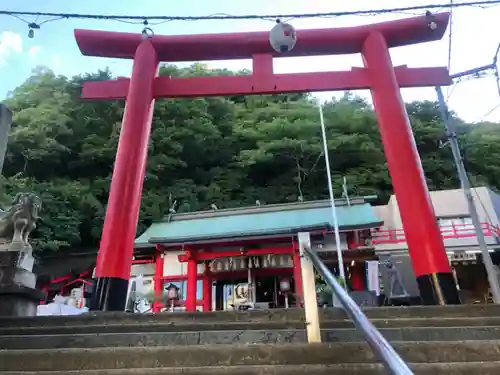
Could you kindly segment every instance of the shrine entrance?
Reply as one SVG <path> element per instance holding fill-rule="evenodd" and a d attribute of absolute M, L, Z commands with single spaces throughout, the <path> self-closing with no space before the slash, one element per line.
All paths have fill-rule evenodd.
<path fill-rule="evenodd" d="M 155 98 L 189 98 L 205 96 L 276 94 L 280 93 L 370 89 L 373 100 L 388 166 L 398 203 L 414 271 L 417 278 L 421 296 L 424 304 L 459 304 L 460 300 L 430 200 L 419 156 L 399 87 L 443 86 L 452 83 L 445 67 L 425 68 L 394 67 L 389 52 L 390 48 L 442 39 L 449 21 L 449 13 L 441 13 L 433 16 L 431 24 L 427 16 L 417 17 L 356 27 L 297 31 L 297 44 L 291 52 L 279 55 L 270 47 L 268 32 L 171 36 L 110 32 L 91 30 L 75 30 L 75 37 L 81 52 L 88 56 L 134 59 L 131 79 L 121 78 L 113 81 L 84 83 L 82 98 L 98 100 L 127 99 L 116 157 L 102 236 L 96 264 L 96 288 L 91 308 L 100 310 L 123 311 L 126 297 L 143 184 L 154 102 Z M 157 77 L 159 62 L 203 61 L 204 60 L 253 59 L 252 75 L 185 78 Z M 365 68 L 353 68 L 349 71 L 291 74 L 274 74 L 273 57 L 334 55 L 362 53 Z"/>

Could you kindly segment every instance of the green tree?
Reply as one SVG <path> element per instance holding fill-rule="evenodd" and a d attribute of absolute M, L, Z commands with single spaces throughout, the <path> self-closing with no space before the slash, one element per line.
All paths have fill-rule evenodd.
<path fill-rule="evenodd" d="M 311 96 L 307 93 L 266 96 L 242 96 L 163 100 L 156 101 L 138 231 L 167 214 L 174 203 L 177 212 L 204 210 L 215 204 L 220 208 L 254 205 L 259 200 L 262 204 L 327 198 L 328 194 L 318 109 Z M 13 91 L 7 102 L 15 114 L 2 180 L 1 203 L 6 204 L 17 191 L 31 191 L 37 193 L 44 201 L 41 221 L 34 237 L 38 250 L 45 251 L 96 246 L 100 238 L 124 109 L 123 101 L 98 102 L 79 100 L 82 82 L 114 78 L 108 70 L 72 77 L 59 76 L 45 68 L 37 68 L 24 84 Z M 348 92 L 328 102 L 323 106 L 335 195 L 341 195 L 343 176 L 347 179 L 349 195 L 377 195 L 382 203 L 388 199 L 392 190 L 375 114 L 370 104 L 354 94 Z M 443 147 L 444 134 L 437 103 L 428 101 L 407 103 L 407 108 L 429 186 L 432 190 L 458 187 L 449 147 Z M 500 190 L 500 168 L 496 162 L 500 155 L 499 123 L 467 124 L 452 114 L 460 130 L 460 142 L 465 152 L 467 167 L 475 183 L 486 184 Z M 248 71 L 211 70 L 201 63 L 185 68 L 165 64 L 159 74 L 181 77 L 214 75 L 246 75 Z"/>

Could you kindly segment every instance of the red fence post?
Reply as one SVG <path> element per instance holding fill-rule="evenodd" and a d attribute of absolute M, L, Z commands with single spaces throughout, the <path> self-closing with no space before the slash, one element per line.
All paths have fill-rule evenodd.
<path fill-rule="evenodd" d="M 430 199 L 420 160 L 404 104 L 397 81 L 386 41 L 380 32 L 373 32 L 366 38 L 362 51 L 365 67 L 369 69 L 372 96 L 388 166 L 399 207 L 412 264 L 418 283 L 423 304 L 459 304 L 460 300 L 448 260 L 439 228 Z"/>

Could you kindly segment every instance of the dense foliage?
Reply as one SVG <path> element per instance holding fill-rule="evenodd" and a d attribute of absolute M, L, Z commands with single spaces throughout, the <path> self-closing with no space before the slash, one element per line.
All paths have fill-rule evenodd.
<path fill-rule="evenodd" d="M 178 212 L 204 210 L 215 204 L 220 208 L 247 205 L 327 198 L 327 191 L 318 114 L 311 97 L 305 94 L 156 101 L 156 106 L 138 232 L 152 221 L 162 218 L 176 200 Z M 43 216 L 36 235 L 39 249 L 47 251 L 68 248 L 95 247 L 100 236 L 124 107 L 123 102 L 84 102 L 79 99 L 81 83 L 85 80 L 111 79 L 110 71 L 106 71 L 70 78 L 59 76 L 44 68 L 38 68 L 26 82 L 12 92 L 7 102 L 15 115 L 11 133 L 2 182 L 4 201 L 16 191 L 32 191 L 40 195 L 44 203 Z M 346 177 L 350 195 L 378 195 L 383 202 L 391 193 L 391 186 L 373 108 L 363 100 L 346 92 L 340 99 L 333 99 L 324 106 L 328 134 L 330 157 L 336 194 L 341 195 L 342 176 Z M 440 147 L 443 131 L 436 103 L 428 101 L 407 104 L 429 186 L 432 190 L 457 187 L 456 175 L 448 147 Z M 466 162 L 475 182 L 500 188 L 500 133 L 497 124 L 478 124 L 473 127 L 461 122 L 461 141 L 466 153 Z M 183 70 L 169 65 L 161 69 L 162 74 L 179 75 L 234 74 L 226 71 L 209 71 L 202 65 L 196 64 Z"/>

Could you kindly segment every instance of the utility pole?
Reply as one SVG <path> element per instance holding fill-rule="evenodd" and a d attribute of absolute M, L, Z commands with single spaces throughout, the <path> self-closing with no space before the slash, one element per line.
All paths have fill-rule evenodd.
<path fill-rule="evenodd" d="M 458 143 L 456 129 L 455 125 L 449 116 L 449 112 L 441 87 L 435 87 L 437 95 L 441 115 L 445 128 L 446 136 L 451 148 L 458 175 L 468 206 L 470 217 L 473 224 L 485 267 L 493 298 L 494 304 L 500 304 L 500 286 L 499 281 L 485 238 L 471 191 L 470 181 L 464 165 L 463 160 Z M 451 78 L 461 80 L 468 77 L 479 78 L 489 71 L 493 71 L 498 80 L 497 58 L 500 44 L 492 64 L 473 69 L 457 74 L 451 75 Z"/>

